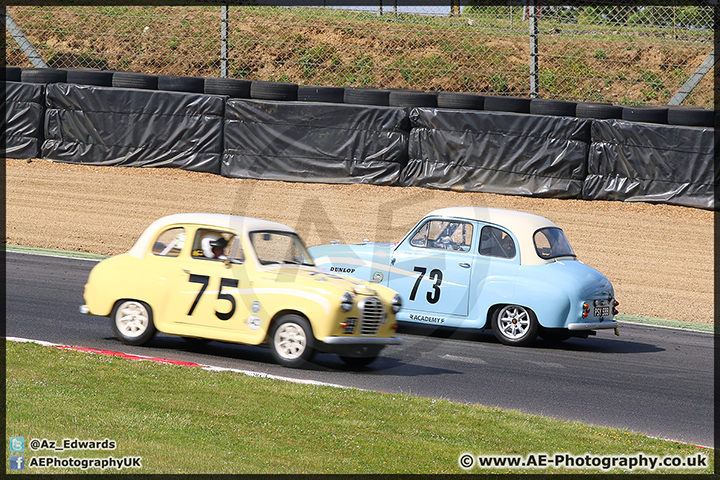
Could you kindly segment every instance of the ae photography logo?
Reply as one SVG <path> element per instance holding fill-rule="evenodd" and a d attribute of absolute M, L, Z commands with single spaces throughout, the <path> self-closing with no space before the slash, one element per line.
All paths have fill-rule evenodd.
<path fill-rule="evenodd" d="M 60 457 L 52 455 L 24 455 L 27 446 L 31 452 L 45 451 L 56 452 L 79 451 L 107 451 L 116 450 L 117 442 L 111 439 L 88 439 L 68 438 L 57 440 L 44 438 L 40 439 L 33 438 L 26 444 L 25 437 L 10 437 L 8 444 L 10 453 L 8 466 L 10 470 L 23 470 L 37 468 L 66 469 L 79 469 L 83 470 L 94 469 L 104 470 L 109 469 L 121 470 L 126 469 L 142 469 L 142 457 L 126 456 L 117 458 L 112 456 L 93 458 Z"/>

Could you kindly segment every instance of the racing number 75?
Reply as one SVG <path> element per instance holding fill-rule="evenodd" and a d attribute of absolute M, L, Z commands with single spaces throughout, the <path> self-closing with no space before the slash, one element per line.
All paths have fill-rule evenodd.
<path fill-rule="evenodd" d="M 432 287 L 434 289 L 426 294 L 426 299 L 430 304 L 434 304 L 438 302 L 440 298 L 440 286 L 442 282 L 442 271 L 438 269 L 433 269 L 427 277 L 431 280 L 436 280 Z M 427 267 L 419 267 L 414 267 L 414 271 L 420 274 L 417 278 L 408 299 L 412 301 L 414 300 L 421 281 L 427 271 Z"/>
<path fill-rule="evenodd" d="M 236 303 L 235 299 L 232 295 L 222 292 L 222 287 L 237 288 L 239 284 L 238 279 L 225 278 L 221 278 L 218 293 L 218 299 L 228 300 L 231 304 L 231 310 L 226 313 L 215 311 L 215 315 L 221 320 L 228 320 L 235 313 L 236 307 Z M 210 277 L 206 275 L 190 274 L 188 279 L 192 283 L 198 283 L 202 285 L 187 315 L 192 315 L 201 297 L 208 286 Z"/>

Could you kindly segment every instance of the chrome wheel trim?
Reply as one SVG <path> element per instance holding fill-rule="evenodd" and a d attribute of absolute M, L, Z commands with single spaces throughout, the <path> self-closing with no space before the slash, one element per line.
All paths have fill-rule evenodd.
<path fill-rule="evenodd" d="M 124 336 L 128 338 L 137 338 L 144 334 L 148 328 L 150 322 L 148 312 L 144 306 L 138 302 L 130 301 L 122 304 L 118 310 L 115 321 L 118 331 Z"/>
<path fill-rule="evenodd" d="M 294 360 L 300 358 L 307 348 L 307 337 L 303 328 L 299 325 L 295 323 L 283 323 L 276 331 L 274 337 L 275 348 L 278 355 L 283 358 L 289 360 Z"/>
<path fill-rule="evenodd" d="M 528 332 L 531 326 L 531 320 L 529 312 L 525 308 L 518 306 L 506 306 L 499 312 L 497 321 L 500 333 L 508 339 L 517 340 L 523 338 Z"/>

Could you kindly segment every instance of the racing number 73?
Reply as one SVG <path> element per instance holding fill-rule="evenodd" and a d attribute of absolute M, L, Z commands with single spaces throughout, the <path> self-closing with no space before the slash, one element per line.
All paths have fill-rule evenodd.
<path fill-rule="evenodd" d="M 432 287 L 434 289 L 426 294 L 426 298 L 429 303 L 434 304 L 438 302 L 440 298 L 440 286 L 442 282 L 442 271 L 438 269 L 433 269 L 427 277 L 431 280 L 436 280 Z M 414 300 L 421 281 L 427 271 L 427 267 L 421 267 L 417 266 L 413 268 L 415 272 L 419 273 L 408 299 L 412 301 Z"/>
<path fill-rule="evenodd" d="M 221 278 L 218 293 L 218 299 L 228 300 L 231 304 L 231 310 L 226 313 L 215 311 L 215 315 L 221 320 L 228 320 L 235 313 L 236 307 L 236 302 L 234 297 L 230 294 L 222 293 L 222 287 L 237 288 L 239 284 L 238 279 L 225 278 Z M 190 274 L 189 277 L 189 282 L 202 284 L 202 286 L 191 307 L 187 314 L 188 316 L 192 315 L 201 297 L 208 286 L 210 277 L 206 275 Z"/>

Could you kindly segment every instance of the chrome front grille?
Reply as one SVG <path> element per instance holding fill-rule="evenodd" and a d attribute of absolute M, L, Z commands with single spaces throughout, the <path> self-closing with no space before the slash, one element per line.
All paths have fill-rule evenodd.
<path fill-rule="evenodd" d="M 375 297 L 368 297 L 359 302 L 360 318 L 360 335 L 375 335 L 379 331 L 380 327 L 386 320 L 386 315 L 381 301 Z"/>

